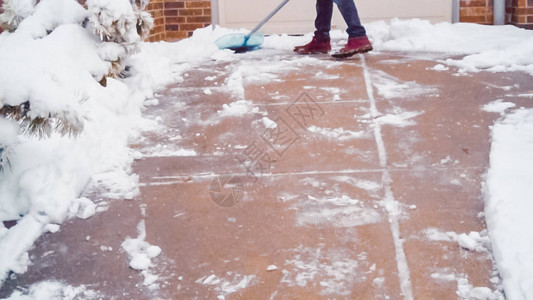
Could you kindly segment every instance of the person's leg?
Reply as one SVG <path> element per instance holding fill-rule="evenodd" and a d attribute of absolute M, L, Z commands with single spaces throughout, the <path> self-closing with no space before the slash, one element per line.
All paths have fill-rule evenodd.
<path fill-rule="evenodd" d="M 355 5 L 354 0 L 335 0 L 342 15 L 347 25 L 348 25 L 347 32 L 350 38 L 355 37 L 359 37 L 366 36 L 366 32 L 364 27 L 361 24 L 357 9 Z"/>
<path fill-rule="evenodd" d="M 322 40 L 329 40 L 329 32 L 331 29 L 331 23 L 333 11 L 333 0 L 316 0 L 316 8 L 317 16 L 315 20 L 315 26 L 316 30 L 314 34 L 317 39 Z"/>
<path fill-rule="evenodd" d="M 315 26 L 316 30 L 313 38 L 311 42 L 305 45 L 295 47 L 294 51 L 300 54 L 328 53 L 331 49 L 330 39 L 329 32 L 331 28 L 331 22 L 333 10 L 333 0 L 317 0 L 316 5 L 317 16 L 315 20 Z"/>
<path fill-rule="evenodd" d="M 366 31 L 361 24 L 354 0 L 335 0 L 344 19 L 348 26 L 347 32 L 349 36 L 347 44 L 339 52 L 332 54 L 333 57 L 340 58 L 346 58 L 358 53 L 364 53 L 372 50 L 373 48 L 366 34 Z"/>

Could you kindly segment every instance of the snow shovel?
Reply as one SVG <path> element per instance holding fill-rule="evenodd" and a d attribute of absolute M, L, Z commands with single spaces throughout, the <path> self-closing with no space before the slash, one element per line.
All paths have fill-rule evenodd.
<path fill-rule="evenodd" d="M 216 40 L 216 44 L 221 50 L 225 49 L 229 49 L 233 50 L 237 53 L 241 53 L 259 48 L 263 44 L 264 38 L 264 34 L 256 32 L 266 23 L 284 6 L 289 2 L 289 0 L 285 0 L 277 7 L 264 19 L 249 33 L 247 35 L 241 34 L 231 34 L 223 36 Z"/>

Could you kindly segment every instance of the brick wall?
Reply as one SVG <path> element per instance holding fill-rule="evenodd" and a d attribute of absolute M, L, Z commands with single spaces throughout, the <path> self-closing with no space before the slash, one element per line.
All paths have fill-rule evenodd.
<path fill-rule="evenodd" d="M 494 19 L 493 10 L 493 0 L 460 0 L 460 22 L 466 22 L 482 24 L 493 24 L 493 17 Z"/>
<path fill-rule="evenodd" d="M 506 22 L 510 24 L 516 25 L 524 28 L 533 29 L 533 0 L 506 0 Z"/>
<path fill-rule="evenodd" d="M 154 27 L 150 33 L 148 40 L 151 42 L 165 40 L 165 30 L 164 7 L 164 0 L 151 0 L 146 8 L 147 11 L 151 13 L 151 14 L 154 19 Z"/>
<path fill-rule="evenodd" d="M 460 22 L 469 22 L 483 24 L 493 24 L 494 15 L 493 6 L 493 0 L 460 0 Z M 506 13 L 505 20 L 506 24 L 512 24 L 524 28 L 533 29 L 533 0 L 506 0 Z"/>
<path fill-rule="evenodd" d="M 165 0 L 164 10 L 165 20 L 165 33 L 166 40 L 180 39 L 190 37 L 195 29 L 206 27 L 211 24 L 211 1 L 193 0 Z"/>
<path fill-rule="evenodd" d="M 199 0 L 151 0 L 147 8 L 154 18 L 154 27 L 149 37 L 149 41 L 156 41 L 165 40 L 170 41 L 190 37 L 195 29 L 206 27 L 211 24 L 211 1 Z"/>

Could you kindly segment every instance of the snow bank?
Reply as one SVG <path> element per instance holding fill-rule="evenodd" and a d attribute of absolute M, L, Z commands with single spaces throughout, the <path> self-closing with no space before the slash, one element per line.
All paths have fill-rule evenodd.
<path fill-rule="evenodd" d="M 487 177 L 486 202 L 485 212 L 494 254 L 503 283 L 505 293 L 508 299 L 529 299 L 533 293 L 533 240 L 531 236 L 533 204 L 532 198 L 533 192 L 533 135 L 533 110 L 520 109 L 507 116 L 492 128 L 492 148 L 490 156 L 490 167 Z"/>
<path fill-rule="evenodd" d="M 395 19 L 388 23 L 382 21 L 365 24 L 370 38 L 376 50 L 412 51 L 425 52 L 438 52 L 456 55 L 467 55 L 461 59 L 447 59 L 445 63 L 463 68 L 469 71 L 477 71 L 481 69 L 489 69 L 493 71 L 502 71 L 521 70 L 533 75 L 533 32 L 512 26 L 487 26 L 475 24 L 463 23 L 452 24 L 448 23 L 431 24 L 429 21 L 416 19 L 410 20 L 403 20 Z"/>

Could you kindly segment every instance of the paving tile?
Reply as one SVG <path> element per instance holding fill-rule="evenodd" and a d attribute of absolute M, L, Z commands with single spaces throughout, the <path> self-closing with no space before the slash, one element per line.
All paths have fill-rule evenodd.
<path fill-rule="evenodd" d="M 514 102 L 517 106 L 532 107 L 531 98 L 519 96 L 533 91 L 530 78 L 522 73 L 462 73 L 455 67 L 441 72 L 432 69 L 443 57 L 432 53 L 422 54 L 375 52 L 345 61 L 335 61 L 324 55 L 307 57 L 276 50 L 262 50 L 199 65 L 182 76 L 183 80 L 156 94 L 152 105 L 145 108 L 144 115 L 158 125 L 130 146 L 139 153 L 132 170 L 139 175 L 140 193 L 133 201 L 109 201 L 109 208 L 88 220 L 71 220 L 57 233 L 44 235 L 30 253 L 33 264 L 27 273 L 8 280 L 0 290 L 0 297 L 9 295 L 13 288 L 52 278 L 75 285 L 86 284 L 108 297 L 135 299 L 214 299 L 221 295 L 229 299 L 404 299 L 411 293 L 417 299 L 457 299 L 458 284 L 496 288 L 494 268 L 490 249 L 465 250 L 456 240 L 457 234 L 484 231 L 482 183 L 488 166 L 490 147 L 490 127 L 500 115 L 482 111 L 482 106 L 497 99 Z M 143 219 L 146 225 L 146 241 L 162 248 L 162 254 L 154 260 L 154 272 L 160 275 L 157 289 L 142 286 L 142 274 L 128 267 L 128 257 L 119 247 L 126 237 L 136 237 L 136 227 Z M 247 113 L 223 114 L 224 109 L 243 99 Z M 275 121 L 279 129 L 286 129 L 284 140 L 274 139 L 276 131 L 269 120 Z M 247 165 L 236 160 L 244 155 L 255 155 L 256 160 Z M 271 157 L 269 168 L 257 168 L 257 161 L 265 163 L 266 153 Z M 245 166 L 256 166 L 253 177 Z M 278 269 L 267 271 L 269 265 L 275 265 Z"/>

